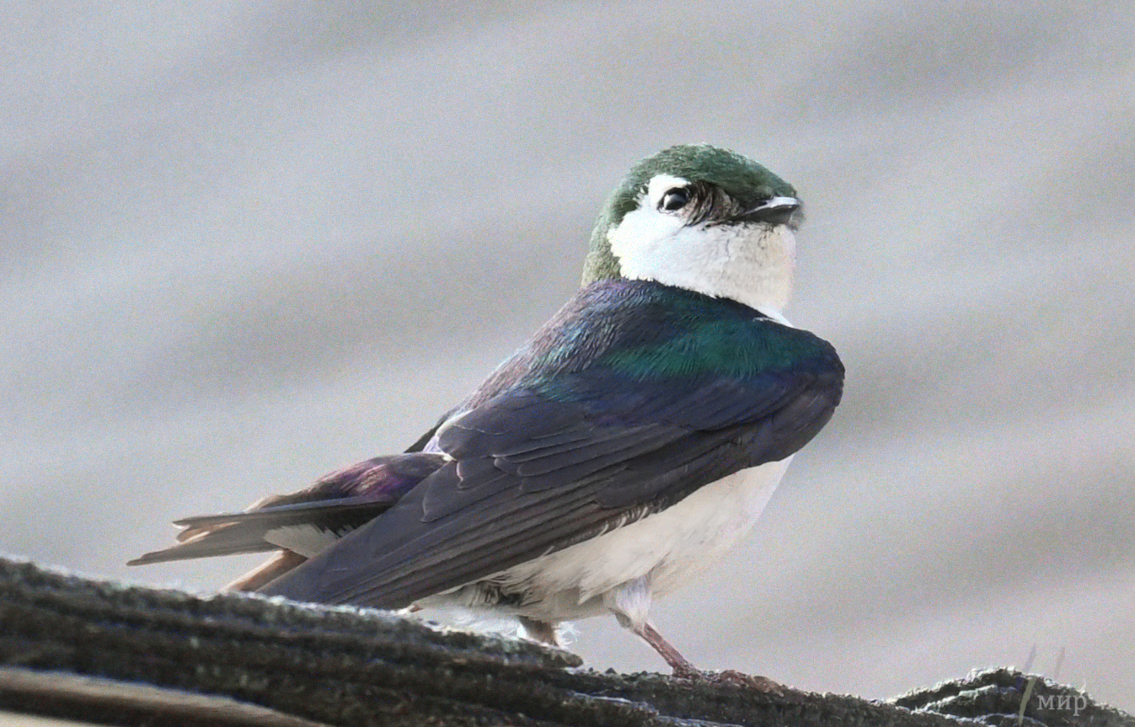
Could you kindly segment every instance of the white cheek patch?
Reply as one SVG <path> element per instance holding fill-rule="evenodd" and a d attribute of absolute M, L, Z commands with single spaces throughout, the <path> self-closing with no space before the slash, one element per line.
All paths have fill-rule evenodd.
<path fill-rule="evenodd" d="M 621 271 L 625 277 L 638 278 L 640 273 L 648 270 L 676 246 L 669 244 L 684 228 L 684 222 L 680 217 L 660 212 L 644 198 L 642 206 L 625 215 L 621 223 L 608 233 L 612 252 L 621 263 Z"/>
<path fill-rule="evenodd" d="M 626 266 L 644 258 L 654 257 L 662 251 L 653 249 L 684 229 L 684 221 L 680 216 L 658 210 L 659 202 L 668 190 L 689 185 L 688 180 L 670 175 L 661 174 L 652 178 L 645 193 L 639 197 L 637 208 L 625 215 L 618 226 L 610 231 L 609 236 L 613 254 L 622 261 L 623 275 L 630 278 Z"/>
<path fill-rule="evenodd" d="M 795 253 L 794 235 L 786 226 L 771 227 L 761 224 L 708 226 L 703 224 L 687 226 L 682 216 L 658 210 L 658 202 L 669 189 L 688 184 L 687 180 L 669 175 L 657 175 L 651 180 L 636 209 L 626 214 L 620 224 L 607 233 L 611 251 L 619 263 L 622 276 L 629 279 L 652 280 L 718 297 L 731 298 L 778 318 L 791 293 Z"/>

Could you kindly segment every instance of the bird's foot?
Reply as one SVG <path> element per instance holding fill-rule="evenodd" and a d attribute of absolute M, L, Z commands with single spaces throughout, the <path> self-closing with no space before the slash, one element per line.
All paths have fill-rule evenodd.
<path fill-rule="evenodd" d="M 707 672 L 695 668 L 687 662 L 684 666 L 675 666 L 673 673 L 674 678 L 704 683 L 724 684 L 743 687 L 778 696 L 783 696 L 786 687 L 766 677 L 746 674 L 735 670 L 728 670 L 716 672 Z"/>
<path fill-rule="evenodd" d="M 779 696 L 784 695 L 784 687 L 778 683 L 765 677 L 745 674 L 734 670 L 729 670 L 718 672 L 707 672 L 697 669 L 671 645 L 649 624 L 644 624 L 639 633 L 666 661 L 671 666 L 673 678 L 705 683 L 726 684 L 748 688 Z"/>

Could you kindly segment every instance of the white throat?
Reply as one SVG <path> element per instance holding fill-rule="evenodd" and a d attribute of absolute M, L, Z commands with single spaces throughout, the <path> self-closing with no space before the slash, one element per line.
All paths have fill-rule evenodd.
<path fill-rule="evenodd" d="M 608 231 L 608 239 L 623 276 L 630 279 L 652 280 L 712 296 L 730 298 L 778 319 L 791 294 L 795 259 L 795 237 L 786 225 L 772 226 L 760 223 L 710 226 L 704 223 L 688 225 L 681 215 L 660 210 L 657 204 L 668 189 L 688 184 L 686 180 L 668 175 L 658 175 L 652 179 L 637 208 L 626 214 L 618 226 Z"/>

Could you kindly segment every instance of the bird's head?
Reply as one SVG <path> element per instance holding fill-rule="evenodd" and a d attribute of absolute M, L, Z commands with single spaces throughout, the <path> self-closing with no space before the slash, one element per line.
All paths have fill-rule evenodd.
<path fill-rule="evenodd" d="M 737 153 L 708 145 L 683 145 L 669 148 L 639 162 L 610 197 L 593 232 L 583 275 L 583 285 L 599 280 L 622 279 L 651 280 L 717 297 L 729 298 L 778 316 L 791 294 L 795 252 L 794 231 L 801 218 L 801 204 L 793 187 L 759 164 Z"/>

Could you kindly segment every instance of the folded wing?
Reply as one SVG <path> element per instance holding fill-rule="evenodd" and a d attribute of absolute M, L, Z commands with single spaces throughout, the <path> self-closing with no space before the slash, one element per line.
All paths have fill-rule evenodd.
<path fill-rule="evenodd" d="M 657 305 L 651 296 L 623 297 L 606 307 L 585 299 L 571 304 L 441 427 L 428 446 L 452 458 L 381 515 L 261 590 L 301 600 L 398 608 L 434 594 L 470 583 L 669 507 L 698 488 L 739 470 L 788 457 L 810 440 L 830 418 L 842 393 L 843 368 L 832 346 L 811 334 L 777 323 L 739 304 L 698 296 L 683 307 Z"/>

